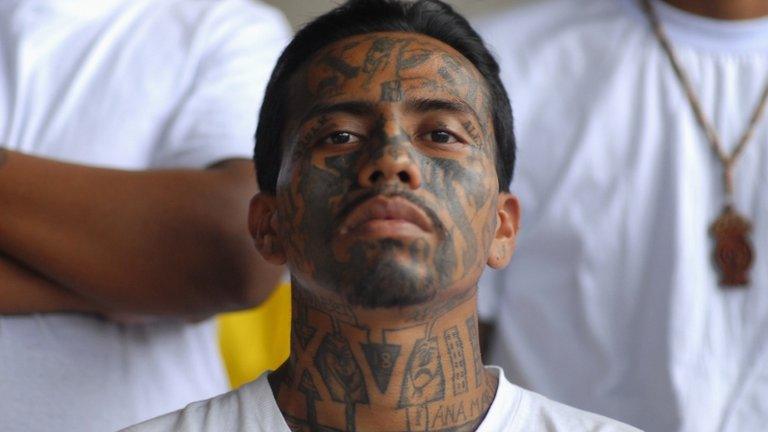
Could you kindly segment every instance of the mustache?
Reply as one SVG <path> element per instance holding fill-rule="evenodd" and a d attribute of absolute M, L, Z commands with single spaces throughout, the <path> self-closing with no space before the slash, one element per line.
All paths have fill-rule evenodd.
<path fill-rule="evenodd" d="M 367 191 L 354 197 L 341 205 L 340 210 L 336 217 L 334 218 L 335 226 L 340 226 L 355 209 L 357 207 L 367 201 L 378 196 L 389 197 L 397 197 L 408 201 L 422 210 L 430 220 L 436 232 L 442 233 L 446 233 L 446 229 L 444 225 L 437 215 L 435 211 L 431 209 L 424 199 L 409 191 L 400 189 L 381 189 Z"/>

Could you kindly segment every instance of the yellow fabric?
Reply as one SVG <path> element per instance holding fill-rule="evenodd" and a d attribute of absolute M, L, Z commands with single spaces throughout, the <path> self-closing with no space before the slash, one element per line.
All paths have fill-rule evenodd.
<path fill-rule="evenodd" d="M 252 309 L 219 315 L 218 320 L 218 328 L 220 348 L 228 373 L 231 386 L 235 388 L 256 378 L 266 370 L 273 370 L 285 361 L 289 353 L 290 317 L 290 284 L 285 283 L 280 285 L 262 305 Z"/>

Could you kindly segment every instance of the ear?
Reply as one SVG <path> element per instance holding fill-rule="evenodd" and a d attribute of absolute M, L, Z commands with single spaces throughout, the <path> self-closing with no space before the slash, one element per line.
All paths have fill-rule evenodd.
<path fill-rule="evenodd" d="M 277 222 L 276 199 L 274 196 L 259 192 L 251 199 L 248 219 L 249 229 L 256 248 L 266 261 L 280 266 L 286 262 L 286 257 L 282 243 L 277 233 Z"/>
<path fill-rule="evenodd" d="M 497 214 L 497 222 L 495 234 L 491 244 L 490 252 L 487 263 L 491 268 L 498 269 L 505 267 L 508 263 L 515 249 L 520 217 L 520 207 L 517 197 L 508 193 L 503 192 L 498 195 Z"/>

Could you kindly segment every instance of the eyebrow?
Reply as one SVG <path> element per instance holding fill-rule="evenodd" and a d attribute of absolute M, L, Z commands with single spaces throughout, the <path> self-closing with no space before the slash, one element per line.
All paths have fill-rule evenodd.
<path fill-rule="evenodd" d="M 445 99 L 423 98 L 415 98 L 406 101 L 406 110 L 422 113 L 433 111 L 444 111 L 463 114 L 468 114 L 474 116 L 475 118 L 479 118 L 477 111 L 464 101 L 449 100 Z"/>
<path fill-rule="evenodd" d="M 336 113 L 344 113 L 356 116 L 375 116 L 377 109 L 376 104 L 369 101 L 343 101 L 345 102 L 332 103 L 326 104 L 322 103 L 314 105 L 301 120 L 300 125 L 314 118 L 325 115 Z M 465 102 L 461 101 L 445 99 L 427 98 L 414 98 L 406 100 L 405 104 L 406 111 L 421 113 L 437 111 L 444 111 L 470 115 L 476 118 L 480 118 L 475 109 Z"/>
<path fill-rule="evenodd" d="M 375 114 L 376 108 L 374 103 L 365 101 L 349 101 L 345 102 L 341 102 L 328 104 L 318 104 L 312 107 L 302 119 L 301 124 L 313 118 L 333 113 L 345 113 L 357 116 L 370 116 Z"/>

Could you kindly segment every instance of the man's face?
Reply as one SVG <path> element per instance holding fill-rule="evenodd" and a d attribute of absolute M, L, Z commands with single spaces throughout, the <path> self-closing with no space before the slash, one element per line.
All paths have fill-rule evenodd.
<path fill-rule="evenodd" d="M 277 185 L 275 228 L 293 277 L 306 289 L 334 291 L 356 306 L 383 307 L 414 305 L 473 288 L 485 264 L 495 231 L 499 187 L 494 162 L 495 150 L 489 100 L 483 79 L 470 62 L 450 47 L 434 39 L 412 33 L 376 33 L 343 39 L 315 55 L 292 80 L 293 95 L 283 145 L 285 151 Z"/>

